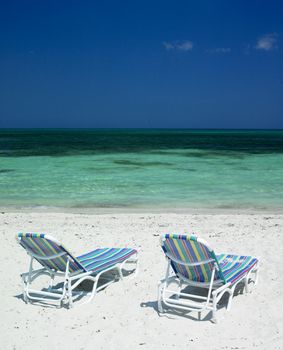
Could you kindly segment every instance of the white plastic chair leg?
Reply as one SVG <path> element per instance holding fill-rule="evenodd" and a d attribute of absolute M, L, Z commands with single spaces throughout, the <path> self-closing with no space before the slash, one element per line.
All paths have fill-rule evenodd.
<path fill-rule="evenodd" d="M 247 275 L 244 281 L 245 287 L 244 286 L 245 290 L 246 295 L 249 291 L 248 284 L 249 279 L 249 275 Z"/>
<path fill-rule="evenodd" d="M 118 265 L 117 268 L 119 275 L 121 281 L 124 282 L 124 277 L 122 271 L 122 266 L 120 265 Z"/>
<path fill-rule="evenodd" d="M 217 296 L 216 292 L 215 295 L 213 292 L 213 304 L 212 317 L 211 321 L 214 323 L 217 323 L 217 319 L 216 315 L 217 309 Z"/>
<path fill-rule="evenodd" d="M 29 301 L 26 291 L 23 292 L 23 297 L 26 304 L 30 303 L 29 302 Z"/>
<path fill-rule="evenodd" d="M 258 267 L 255 272 L 255 279 L 254 284 L 257 285 L 258 281 L 258 274 L 259 272 Z"/>
<path fill-rule="evenodd" d="M 235 286 L 233 287 L 229 290 L 228 291 L 230 295 L 229 296 L 228 302 L 227 305 L 227 311 L 230 311 L 232 303 L 233 296 L 234 294 Z"/>
<path fill-rule="evenodd" d="M 135 263 L 136 265 L 135 271 L 130 275 L 131 276 L 126 279 L 132 279 L 136 277 L 137 277 L 139 270 L 139 261 L 138 256 L 132 260 L 126 261 L 127 264 L 127 262 L 131 263 Z"/>
<path fill-rule="evenodd" d="M 67 288 L 68 288 L 67 292 L 68 294 L 68 298 L 69 304 L 68 302 L 68 307 L 71 308 L 73 307 L 73 303 L 72 292 L 71 282 L 72 281 L 68 280 Z"/>
<path fill-rule="evenodd" d="M 176 300 L 177 299 L 181 298 L 180 297 L 180 293 L 182 289 L 182 283 L 180 279 L 178 282 L 178 288 Z"/>

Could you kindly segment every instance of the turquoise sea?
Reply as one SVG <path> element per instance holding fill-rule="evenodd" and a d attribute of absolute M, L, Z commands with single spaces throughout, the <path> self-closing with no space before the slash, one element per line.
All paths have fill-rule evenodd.
<path fill-rule="evenodd" d="M 48 207 L 96 207 L 111 208 L 116 207 L 157 208 L 230 208 L 279 209 L 283 208 L 283 131 L 273 131 L 169 130 L 97 130 L 93 129 L 79 130 L 64 130 L 60 129 L 46 130 L 7 130 L 0 130 L 0 206 L 5 207 L 43 206 Z"/>

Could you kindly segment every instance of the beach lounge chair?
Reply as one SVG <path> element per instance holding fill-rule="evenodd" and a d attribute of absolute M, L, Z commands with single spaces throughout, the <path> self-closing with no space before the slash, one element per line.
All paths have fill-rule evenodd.
<path fill-rule="evenodd" d="M 123 279 L 123 270 L 128 263 L 134 264 L 136 275 L 138 265 L 137 252 L 135 249 L 127 248 L 110 248 L 96 249 L 80 256 L 76 257 L 69 252 L 59 241 L 48 235 L 36 233 L 19 233 L 16 237 L 21 246 L 26 250 L 31 259 L 28 272 L 21 275 L 24 289 L 23 296 L 26 303 L 34 301 L 57 306 L 63 306 L 72 307 L 74 301 L 82 298 L 87 293 L 77 288 L 82 282 L 87 280 L 93 283 L 92 290 L 87 294 L 91 296 L 81 303 L 85 303 L 90 302 L 97 292 L 111 283 L 118 279 Z M 50 284 L 48 288 L 38 290 L 32 289 L 31 282 L 43 275 L 47 275 L 50 279 Z M 42 268 L 34 269 L 33 265 L 35 259 L 40 264 Z M 61 279 L 61 283 L 53 284 L 56 276 L 56 281 Z"/>
<path fill-rule="evenodd" d="M 158 309 L 160 313 L 164 312 L 163 304 L 170 308 L 174 308 L 184 311 L 197 311 L 200 319 L 202 310 L 212 310 L 212 321 L 216 323 L 216 318 L 217 304 L 224 294 L 228 291 L 229 295 L 227 310 L 230 309 L 233 295 L 236 287 L 240 282 L 244 282 L 245 290 L 248 293 L 248 283 L 252 273 L 255 273 L 255 283 L 257 282 L 258 274 L 258 259 L 248 256 L 242 256 L 226 254 L 216 255 L 207 242 L 193 235 L 187 235 L 167 234 L 161 237 L 161 246 L 167 258 L 167 266 L 165 278 L 160 281 L 158 289 Z M 172 284 L 177 284 L 177 290 L 172 290 Z M 207 293 L 203 293 L 205 288 Z"/>

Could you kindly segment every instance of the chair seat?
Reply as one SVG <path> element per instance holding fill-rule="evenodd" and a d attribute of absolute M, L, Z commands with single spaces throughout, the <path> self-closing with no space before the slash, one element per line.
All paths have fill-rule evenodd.
<path fill-rule="evenodd" d="M 226 283 L 234 283 L 242 278 L 257 264 L 258 261 L 259 260 L 250 256 L 242 256 L 227 254 L 219 254 L 221 255 L 217 255 L 217 258 L 221 268 L 223 275 L 225 279 Z"/>
<path fill-rule="evenodd" d="M 97 249 L 83 255 L 76 257 L 76 258 L 87 271 L 98 273 L 101 271 L 113 266 L 119 263 L 121 263 L 127 259 L 132 255 L 136 254 L 138 252 L 134 249 L 128 248 L 103 248 L 101 249 Z"/>

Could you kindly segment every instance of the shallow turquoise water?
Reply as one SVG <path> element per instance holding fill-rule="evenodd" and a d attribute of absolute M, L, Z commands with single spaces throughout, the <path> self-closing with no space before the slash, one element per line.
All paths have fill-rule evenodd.
<path fill-rule="evenodd" d="M 168 208 L 173 207 L 230 208 L 283 208 L 283 132 L 239 132 L 171 130 L 131 131 L 87 130 L 21 131 L 7 130 L 0 133 L 0 206 L 26 206 L 99 207 L 145 207 Z"/>

